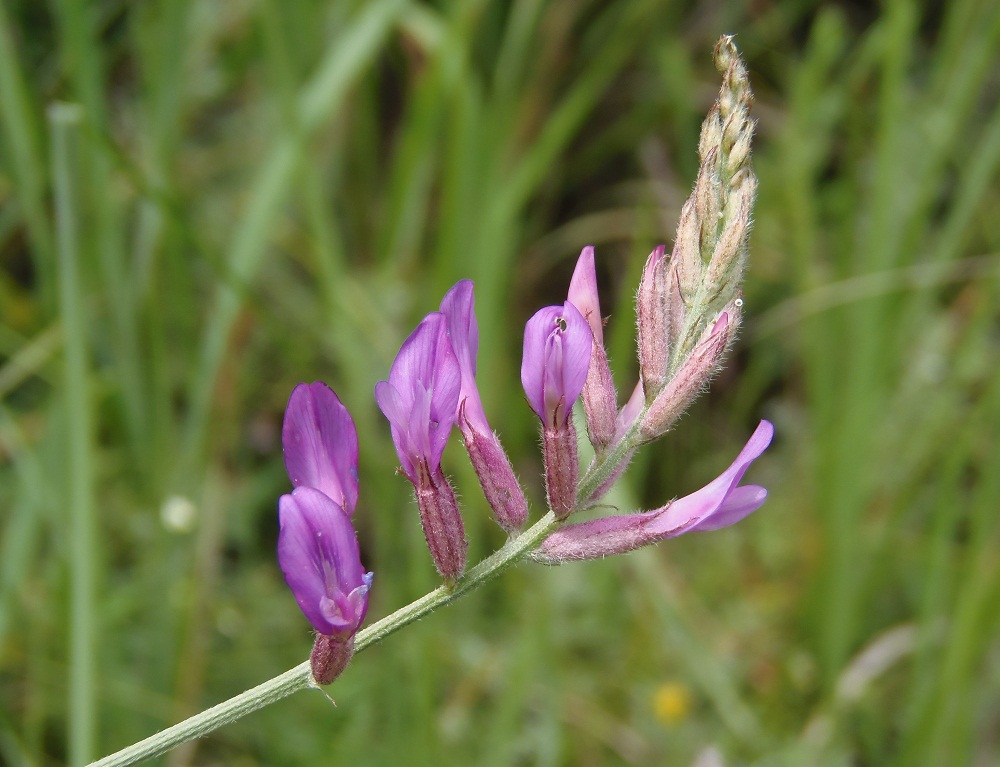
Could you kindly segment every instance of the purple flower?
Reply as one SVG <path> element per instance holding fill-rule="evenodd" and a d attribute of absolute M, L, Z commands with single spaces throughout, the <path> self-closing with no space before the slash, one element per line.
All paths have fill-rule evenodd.
<path fill-rule="evenodd" d="M 334 392 L 320 382 L 296 386 L 288 402 L 282 433 L 286 467 L 295 490 L 279 499 L 278 563 L 301 610 L 318 633 L 310 658 L 313 679 L 320 684 L 329 684 L 343 671 L 353 654 L 353 637 L 366 615 L 373 574 L 365 571 L 361 563 L 358 542 L 351 520 L 358 496 L 358 446 L 356 430 L 351 416 Z"/>
<path fill-rule="evenodd" d="M 350 414 L 333 391 L 321 381 L 310 384 L 300 384 L 293 390 L 286 409 L 282 432 L 282 439 L 286 469 L 294 487 L 314 487 L 336 503 L 349 515 L 353 514 L 358 500 L 358 441 L 356 429 Z"/>
<path fill-rule="evenodd" d="M 537 560 L 553 564 L 565 561 L 598 558 L 628 551 L 689 532 L 716 530 L 738 522 L 760 507 L 767 497 L 767 490 L 759 485 L 738 485 L 749 466 L 770 444 L 774 431 L 771 422 L 762 421 L 731 466 L 713 481 L 698 491 L 651 512 L 607 517 L 565 527 L 549 536 L 534 555 Z"/>
<path fill-rule="evenodd" d="M 525 329 L 521 379 L 529 404 L 547 428 L 560 428 L 567 424 L 574 404 L 581 394 L 586 380 L 591 358 L 593 334 L 587 320 L 571 302 L 567 301 L 563 306 L 549 306 L 538 311 L 527 323 Z"/>
<path fill-rule="evenodd" d="M 569 286 L 568 299 L 588 321 L 593 337 L 591 361 L 583 390 L 583 400 L 588 426 L 588 435 L 592 444 L 599 452 L 610 444 L 614 436 L 617 411 L 617 395 L 603 340 L 603 321 L 600 310 L 595 263 L 594 247 L 588 246 L 582 250 Z"/>
<path fill-rule="evenodd" d="M 462 280 L 450 289 L 440 304 L 440 311 L 446 318 L 447 335 L 460 369 L 461 385 L 458 401 L 460 411 L 466 420 L 481 433 L 491 432 L 482 404 L 475 379 L 478 348 L 478 325 L 474 310 L 474 283 L 470 280 Z"/>
<path fill-rule="evenodd" d="M 365 572 L 361 564 L 357 538 L 349 516 L 340 505 L 315 488 L 302 486 L 283 496 L 279 499 L 279 522 L 278 559 L 286 580 L 305 616 L 319 634 L 347 639 L 355 633 L 366 615 L 373 574 Z"/>
<path fill-rule="evenodd" d="M 464 571 L 468 543 L 454 491 L 440 467 L 442 455 L 457 415 L 462 379 L 460 366 L 447 334 L 447 319 L 444 314 L 436 312 L 428 315 L 404 343 L 392 365 L 388 381 L 378 382 L 375 391 L 376 401 L 390 423 L 393 441 L 404 472 L 415 488 L 422 525 L 431 555 L 440 574 L 448 581 L 455 581 Z"/>
<path fill-rule="evenodd" d="M 585 246 L 581 252 L 571 280 L 568 292 L 568 301 L 574 305 L 586 319 L 591 328 L 595 344 L 603 345 L 603 320 L 601 316 L 595 264 L 595 252 L 593 246 Z"/>
<path fill-rule="evenodd" d="M 487 420 L 475 380 L 478 345 L 478 328 L 474 308 L 473 283 L 467 279 L 459 282 L 449 291 L 441 302 L 440 309 L 447 319 L 447 334 L 461 371 L 461 386 L 457 416 L 457 420 L 468 455 L 479 480 L 485 497 L 501 527 L 509 533 L 520 529 L 526 521 L 528 513 L 527 501 L 515 475 L 507 455 Z"/>
<path fill-rule="evenodd" d="M 447 336 L 447 321 L 443 314 L 437 312 L 428 314 L 403 344 L 391 368 L 388 380 L 379 382 L 375 389 L 375 400 L 390 423 L 393 441 L 404 472 L 415 484 L 421 462 L 431 471 L 437 470 L 456 417 L 462 382 L 461 368 Z"/>

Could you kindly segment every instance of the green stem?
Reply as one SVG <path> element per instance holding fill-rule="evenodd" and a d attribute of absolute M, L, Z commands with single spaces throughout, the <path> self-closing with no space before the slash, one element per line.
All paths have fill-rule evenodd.
<path fill-rule="evenodd" d="M 600 455 L 595 462 L 591 465 L 578 483 L 577 492 L 577 509 L 587 508 L 586 504 L 588 500 L 598 488 L 614 474 L 622 463 L 630 459 L 630 454 L 642 444 L 637 438 L 640 425 L 649 407 L 645 406 L 638 414 L 623 436 L 614 444 L 608 452 Z"/>
<path fill-rule="evenodd" d="M 280 675 L 133 745 L 93 763 L 88 767 L 123 767 L 156 757 L 181 744 L 202 736 L 224 725 L 234 722 L 252 712 L 278 701 L 299 690 L 316 686 L 307 660 Z M 559 523 L 550 511 L 525 532 L 510 540 L 500 549 L 474 567 L 452 586 L 442 586 L 359 632 L 355 639 L 355 654 L 376 643 L 403 627 L 445 605 L 496 577 L 530 553 Z"/>
<path fill-rule="evenodd" d="M 52 139 L 53 184 L 55 196 L 56 240 L 58 258 L 60 311 L 64 336 L 64 376 L 67 474 L 66 499 L 71 534 L 69 567 L 71 599 L 70 625 L 69 724 L 69 764 L 84 765 L 92 756 L 96 727 L 95 717 L 95 560 L 94 509 L 92 499 L 91 425 L 87 352 L 88 341 L 82 305 L 83 281 L 79 223 L 81 214 L 78 193 L 79 159 L 78 142 L 84 111 L 76 104 L 55 103 L 48 109 L 48 116 Z"/>

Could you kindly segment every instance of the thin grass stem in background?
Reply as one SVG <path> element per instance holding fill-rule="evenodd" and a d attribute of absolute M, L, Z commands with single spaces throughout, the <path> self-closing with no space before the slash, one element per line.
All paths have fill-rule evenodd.
<path fill-rule="evenodd" d="M 69 764 L 78 765 L 89 763 L 96 746 L 97 673 L 96 576 L 98 568 L 95 522 L 92 429 L 89 376 L 87 324 L 83 309 L 82 260 L 79 195 L 80 136 L 84 113 L 78 104 L 54 104 L 48 112 L 52 143 L 59 281 L 60 312 L 64 336 L 65 363 L 63 386 L 63 410 L 66 426 L 64 507 L 70 536 L 69 582 L 71 603 L 67 634 L 70 647 L 68 689 L 69 713 Z"/>

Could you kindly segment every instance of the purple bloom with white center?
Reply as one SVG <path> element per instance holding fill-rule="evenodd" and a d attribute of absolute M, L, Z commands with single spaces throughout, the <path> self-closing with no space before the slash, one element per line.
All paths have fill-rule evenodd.
<path fill-rule="evenodd" d="M 280 531 L 278 545 L 279 564 L 302 611 L 319 634 L 347 639 L 355 633 L 366 615 L 373 573 L 366 573 L 361 563 L 357 537 L 349 516 L 340 505 L 315 488 L 302 486 L 283 496 L 279 500 Z"/>
<path fill-rule="evenodd" d="M 529 403 L 546 428 L 558 428 L 567 425 L 574 404 L 583 390 L 590 364 L 593 339 L 593 333 L 587 320 L 571 302 L 567 301 L 563 306 L 549 306 L 538 311 L 525 326 L 521 379 Z"/>
<path fill-rule="evenodd" d="M 349 515 L 353 515 L 358 500 L 358 439 L 356 429 L 350 414 L 334 392 L 321 381 L 311 384 L 300 384 L 293 390 L 286 409 L 282 432 L 282 439 L 286 469 L 294 487 L 305 486 L 315 488 L 337 503 Z"/>
<path fill-rule="evenodd" d="M 380 408 L 390 423 L 393 441 L 404 472 L 416 485 L 421 464 L 433 472 L 439 468 L 443 453 L 456 418 L 462 381 L 460 365 L 447 336 L 447 321 L 443 314 L 437 312 L 428 314 L 403 344 L 392 365 L 388 379 L 375 385 L 375 398 Z"/>
<path fill-rule="evenodd" d="M 549 536 L 533 556 L 539 561 L 552 564 L 573 560 L 593 559 L 626 552 L 689 532 L 717 530 L 740 521 L 761 506 L 767 497 L 767 489 L 756 485 L 739 485 L 745 472 L 770 444 L 774 431 L 771 422 L 762 421 L 751 438 L 729 468 L 702 489 L 651 512 L 607 517 L 565 527 Z"/>

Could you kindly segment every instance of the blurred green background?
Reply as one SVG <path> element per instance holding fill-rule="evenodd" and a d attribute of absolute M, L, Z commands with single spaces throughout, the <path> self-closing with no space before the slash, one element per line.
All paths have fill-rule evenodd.
<path fill-rule="evenodd" d="M 625 557 L 552 569 L 527 565 L 362 654 L 332 688 L 336 710 L 318 693 L 300 693 L 161 760 L 166 765 L 993 765 L 1000 762 L 1000 376 L 1000 185 L 1000 6 L 988 0 L 852 2 L 419 2 L 2 0 L 0 29 L 0 763 L 48 766 L 96 758 L 283 671 L 307 657 L 310 633 L 275 565 L 276 498 L 288 488 L 280 453 L 280 414 L 295 382 L 325 379 L 352 410 L 362 438 L 359 526 L 365 563 L 377 573 L 370 616 L 374 620 L 436 586 L 415 510 L 372 393 L 406 334 L 458 278 L 475 279 L 481 336 L 480 379 L 487 408 L 536 504 L 542 498 L 535 421 L 518 386 L 522 324 L 540 304 L 562 301 L 579 248 L 596 244 L 612 364 L 622 393 L 635 381 L 632 300 L 644 259 L 656 243 L 671 243 L 679 209 L 695 180 L 697 130 L 719 87 L 710 52 L 720 33 L 735 33 L 756 90 L 758 201 L 745 294 L 746 324 L 726 370 L 668 438 L 641 453 L 612 501 L 619 508 L 652 507 L 695 489 L 726 467 L 762 416 L 775 421 L 778 438 L 747 478 L 771 488 L 766 506 L 743 524 L 719 533 L 692 535 Z M 503 543 L 460 447 L 445 456 L 462 496 L 474 560 Z"/>

